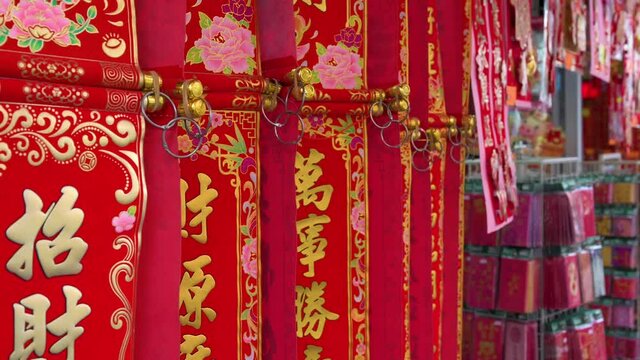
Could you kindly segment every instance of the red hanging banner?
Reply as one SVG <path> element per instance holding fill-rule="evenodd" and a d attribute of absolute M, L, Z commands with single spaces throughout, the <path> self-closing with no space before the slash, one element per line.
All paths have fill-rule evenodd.
<path fill-rule="evenodd" d="M 5 209 L 0 220 L 4 244 L 0 251 L 4 270 L 0 274 L 5 287 L 12 290 L 0 298 L 0 319 L 5 326 L 3 333 L 14 340 L 0 342 L 0 354 L 10 359 L 43 358 L 55 359 L 96 357 L 95 344 L 100 343 L 100 357 L 115 359 L 133 359 L 135 292 L 139 254 L 142 242 L 140 231 L 145 211 L 145 185 L 142 167 L 142 140 L 144 133 L 144 121 L 136 114 L 89 110 L 78 108 L 1 102 L 0 108 L 0 184 L 6 190 L 3 194 Z M 45 182 L 40 175 L 47 173 Z"/>

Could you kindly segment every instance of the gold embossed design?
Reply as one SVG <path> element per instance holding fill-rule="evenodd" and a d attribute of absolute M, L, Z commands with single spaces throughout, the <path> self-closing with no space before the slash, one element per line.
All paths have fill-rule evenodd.
<path fill-rule="evenodd" d="M 107 91 L 107 104 L 105 109 L 109 111 L 131 113 L 137 112 L 140 108 L 140 97 L 135 93 L 126 91 L 112 90 Z"/>
<path fill-rule="evenodd" d="M 86 91 L 79 88 L 58 85 L 45 83 L 28 83 L 24 86 L 23 91 L 26 96 L 26 100 L 31 103 L 42 103 L 55 105 L 82 106 L 89 97 L 89 93 Z"/>
<path fill-rule="evenodd" d="M 235 95 L 231 105 L 235 109 L 254 109 L 258 106 L 259 100 L 257 96 L 253 95 Z"/>
<path fill-rule="evenodd" d="M 113 265 L 109 273 L 109 282 L 112 290 L 121 302 L 122 306 L 114 311 L 111 316 L 111 327 L 116 330 L 125 329 L 125 335 L 120 350 L 118 360 L 123 360 L 126 358 L 127 348 L 131 338 L 133 330 L 133 316 L 132 305 L 127 298 L 120 286 L 120 278 L 123 274 L 125 282 L 131 282 L 135 275 L 135 268 L 133 263 L 133 259 L 137 251 L 135 242 L 129 236 L 120 236 L 114 240 L 113 247 L 117 251 L 124 247 L 126 251 L 124 259 L 119 261 Z"/>
<path fill-rule="evenodd" d="M 258 79 L 236 79 L 235 84 L 236 90 L 241 91 L 261 92 L 263 88 L 267 88 L 263 81 Z"/>
<path fill-rule="evenodd" d="M 140 74 L 136 73 L 133 67 L 127 65 L 111 63 L 100 63 L 102 71 L 102 82 L 103 86 L 107 87 L 116 88 L 125 88 L 136 81 L 136 78 L 140 78 Z"/>
<path fill-rule="evenodd" d="M 85 74 L 85 70 L 72 60 L 58 60 L 47 58 L 43 58 L 24 55 L 17 64 L 17 67 L 20 72 L 21 77 L 28 79 L 34 79 L 45 80 L 53 82 L 57 82 L 76 83 Z"/>
<path fill-rule="evenodd" d="M 109 158 L 121 167 L 125 180 L 125 186 L 115 191 L 114 195 L 119 204 L 128 205 L 135 201 L 139 196 L 141 189 L 138 175 L 141 171 L 139 160 L 134 152 L 122 150 L 116 153 L 103 148 L 112 143 L 119 147 L 124 147 L 136 141 L 139 135 L 135 123 L 138 119 L 133 115 L 104 115 L 95 110 L 90 113 L 90 121 L 84 120 L 80 109 L 64 109 L 25 105 L 12 106 L 0 103 L 0 176 L 7 170 L 9 161 L 15 157 L 24 157 L 31 166 L 39 166 L 46 160 L 51 160 L 61 164 L 69 164 L 78 162 L 82 153 L 87 150 L 97 152 L 102 156 Z"/>

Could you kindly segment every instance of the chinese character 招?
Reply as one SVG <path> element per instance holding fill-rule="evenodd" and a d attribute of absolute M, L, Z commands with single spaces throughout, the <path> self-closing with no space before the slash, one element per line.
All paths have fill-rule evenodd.
<path fill-rule="evenodd" d="M 331 312 L 324 308 L 325 299 L 323 298 L 326 282 L 318 283 L 313 281 L 310 289 L 303 286 L 296 286 L 296 309 L 297 337 L 301 337 L 310 335 L 317 340 L 322 336 L 324 330 L 325 324 L 327 320 L 337 320 L 339 315 Z"/>
<path fill-rule="evenodd" d="M 35 248 L 40 263 L 45 275 L 49 278 L 57 276 L 74 275 L 80 273 L 83 267 L 81 261 L 89 246 L 82 238 L 74 236 L 84 221 L 84 212 L 80 209 L 74 207 L 78 197 L 78 191 L 74 187 L 66 186 L 61 189 L 62 194 L 58 202 L 51 205 L 45 214 L 42 210 L 44 205 L 42 199 L 34 192 L 28 189 L 23 192 L 23 197 L 25 205 L 25 213 L 6 230 L 7 239 L 22 246 L 9 260 L 6 265 L 8 270 L 24 280 L 30 280 L 33 276 L 33 253 Z M 53 240 L 42 239 L 36 240 L 41 231 L 44 236 Z M 63 254 L 67 255 L 59 263 L 55 260 Z"/>
<path fill-rule="evenodd" d="M 181 281 L 179 293 L 180 309 L 184 305 L 187 314 L 180 315 L 180 322 L 183 326 L 187 325 L 200 330 L 201 324 L 202 312 L 211 322 L 216 318 L 216 312 L 210 308 L 203 308 L 202 304 L 206 299 L 208 295 L 215 286 L 215 279 L 209 274 L 205 275 L 202 268 L 211 263 L 211 257 L 203 255 L 191 261 L 184 262 L 183 266 L 186 270 Z"/>
<path fill-rule="evenodd" d="M 186 193 L 189 187 L 186 181 L 181 179 L 180 183 L 181 191 L 181 223 L 182 229 L 181 234 L 182 238 L 188 238 L 189 232 L 185 230 L 186 220 L 186 209 L 195 215 L 189 222 L 190 227 L 200 226 L 201 231 L 200 234 L 190 235 L 197 243 L 205 244 L 208 239 L 206 222 L 209 215 L 213 212 L 213 208 L 208 205 L 218 197 L 218 190 L 209 187 L 212 181 L 210 177 L 202 173 L 198 173 L 199 189 L 199 194 L 195 197 L 187 202 L 186 199 Z"/>
<path fill-rule="evenodd" d="M 34 353 L 39 357 L 43 356 L 46 349 L 46 339 L 47 331 L 53 335 L 59 337 L 58 341 L 51 346 L 49 350 L 52 354 L 59 354 L 66 350 L 68 360 L 75 358 L 75 342 L 84 332 L 84 328 L 77 325 L 91 313 L 91 308 L 85 304 L 77 304 L 83 295 L 78 289 L 72 286 L 63 286 L 63 293 L 66 299 L 66 312 L 54 320 L 47 324 L 46 319 L 46 314 L 51 304 L 46 296 L 39 294 L 34 294 L 21 300 L 19 304 L 14 304 L 14 349 L 9 358 L 11 360 L 22 360 L 27 359 Z"/>

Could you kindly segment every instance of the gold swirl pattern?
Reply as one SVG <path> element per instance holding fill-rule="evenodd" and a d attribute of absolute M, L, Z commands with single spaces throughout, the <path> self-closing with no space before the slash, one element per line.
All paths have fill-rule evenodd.
<path fill-rule="evenodd" d="M 258 105 L 258 97 L 253 95 L 236 95 L 232 101 L 232 107 L 235 109 L 255 109 Z"/>
<path fill-rule="evenodd" d="M 134 93 L 125 91 L 115 90 L 109 90 L 107 93 L 107 101 L 106 110 L 109 111 L 131 113 L 137 112 L 140 108 L 140 97 Z"/>
<path fill-rule="evenodd" d="M 235 86 L 237 91 L 241 91 L 260 92 L 266 87 L 263 80 L 257 79 L 237 79 L 235 82 Z"/>
<path fill-rule="evenodd" d="M 135 253 L 137 252 L 134 241 L 129 236 L 119 236 L 114 240 L 113 247 L 116 250 L 120 250 L 124 246 L 127 252 L 124 259 L 113 265 L 109 273 L 110 277 L 109 282 L 112 290 L 121 302 L 122 306 L 113 312 L 111 318 L 111 327 L 117 331 L 125 327 L 125 333 L 118 359 L 122 360 L 126 358 L 126 351 L 132 335 L 133 317 L 132 306 L 127 297 L 122 290 L 120 283 L 120 277 L 124 273 L 124 279 L 128 284 L 133 281 L 135 273 L 135 268 L 132 261 Z"/>
<path fill-rule="evenodd" d="M 59 60 L 23 55 L 17 64 L 18 69 L 22 77 L 28 79 L 36 79 L 57 82 L 75 83 L 79 81 L 81 77 L 85 74 L 85 70 L 72 60 Z"/>
<path fill-rule="evenodd" d="M 128 88 L 140 78 L 140 76 L 133 66 L 124 64 L 106 63 L 100 63 L 102 71 L 102 82 L 103 86 L 113 88 Z"/>
<path fill-rule="evenodd" d="M 79 159 L 79 154 L 105 147 L 112 143 L 118 147 L 123 148 L 135 142 L 139 136 L 135 121 L 141 120 L 122 114 L 103 116 L 99 111 L 93 111 L 89 114 L 90 120 L 85 120 L 80 109 L 63 109 L 41 106 L 0 104 L 0 177 L 7 168 L 8 163 L 14 156 L 25 157 L 30 165 L 36 167 L 51 157 L 55 162 L 65 165 L 73 163 Z M 115 198 L 121 204 L 126 205 L 135 201 L 141 191 L 138 175 L 141 165 L 135 153 L 131 151 L 121 150 L 117 152 L 100 149 L 99 152 L 119 165 L 125 178 L 125 187 L 114 192 Z"/>
<path fill-rule="evenodd" d="M 25 93 L 27 102 L 32 103 L 42 103 L 56 105 L 74 106 L 78 107 L 84 104 L 85 100 L 89 98 L 89 93 L 86 91 L 79 88 L 45 83 L 28 83 L 23 87 L 23 92 Z"/>

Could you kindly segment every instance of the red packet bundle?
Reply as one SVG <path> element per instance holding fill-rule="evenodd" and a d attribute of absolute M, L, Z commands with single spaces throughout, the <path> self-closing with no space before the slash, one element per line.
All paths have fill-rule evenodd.
<path fill-rule="evenodd" d="M 542 196 L 538 193 L 524 192 L 518 193 L 518 208 L 513 220 L 510 224 L 506 226 L 500 238 L 500 242 L 501 246 L 527 247 L 537 247 L 542 246 L 541 231 L 539 228 L 542 224 L 539 220 L 541 213 Z"/>
<path fill-rule="evenodd" d="M 638 256 L 638 244 L 636 239 L 613 239 L 611 240 L 607 240 L 606 244 L 610 248 L 611 254 L 611 261 L 609 265 L 616 268 L 633 269 L 637 268 Z"/>
<path fill-rule="evenodd" d="M 606 349 L 607 359 L 615 359 L 617 337 L 615 336 L 613 331 L 607 331 L 606 334 Z"/>
<path fill-rule="evenodd" d="M 505 335 L 505 340 L 504 359 L 517 360 L 538 360 L 538 323 L 534 321 L 520 322 L 522 321 L 507 321 Z"/>
<path fill-rule="evenodd" d="M 502 256 L 500 262 L 499 289 L 497 309 L 504 311 L 525 314 L 534 312 L 538 310 L 540 302 L 539 281 L 541 272 L 539 253 L 532 249 L 525 249 L 503 248 Z"/>
<path fill-rule="evenodd" d="M 618 328 L 636 329 L 636 311 L 635 302 L 630 300 L 626 300 L 616 299 L 613 304 L 612 313 L 611 326 Z"/>
<path fill-rule="evenodd" d="M 465 206 L 466 212 L 466 219 L 465 223 L 466 227 L 465 240 L 466 238 L 466 244 L 476 246 L 498 246 L 498 233 L 500 232 L 487 233 L 486 211 L 483 194 L 470 193 L 466 195 L 468 206 Z"/>
<path fill-rule="evenodd" d="M 463 332 L 462 355 L 462 360 L 473 360 L 472 355 L 474 328 L 473 329 L 475 315 L 473 311 L 465 310 L 463 314 Z"/>
<path fill-rule="evenodd" d="M 595 202 L 594 187 L 581 187 L 578 191 L 582 199 L 583 213 L 582 211 L 583 216 L 584 234 L 585 238 L 588 239 L 597 236 L 596 222 L 595 211 Z"/>
<path fill-rule="evenodd" d="M 544 360 L 570 360 L 568 336 L 565 321 L 552 321 L 546 325 L 547 328 L 545 332 L 544 341 Z"/>
<path fill-rule="evenodd" d="M 632 271 L 616 270 L 613 272 L 612 285 L 612 291 L 611 293 L 614 298 L 623 299 L 633 300 L 637 297 L 638 293 L 638 271 Z"/>
<path fill-rule="evenodd" d="M 595 299 L 594 292 L 594 279 L 592 270 L 591 253 L 586 249 L 582 249 L 578 254 L 578 260 L 580 279 L 580 284 L 582 303 L 591 303 Z"/>
<path fill-rule="evenodd" d="M 609 327 L 612 326 L 613 308 L 613 299 L 609 298 L 602 298 L 604 299 L 599 299 L 594 303 L 589 305 L 589 309 L 598 310 L 603 320 L 605 326 Z"/>
<path fill-rule="evenodd" d="M 478 360 L 496 360 L 503 359 L 505 319 L 493 315 L 477 312 L 473 322 L 473 344 L 472 348 L 471 359 Z"/>
<path fill-rule="evenodd" d="M 613 203 L 618 204 L 634 204 L 638 202 L 638 185 L 634 183 L 630 182 L 622 182 L 613 184 Z"/>
<path fill-rule="evenodd" d="M 581 360 L 592 359 L 591 354 L 594 330 L 592 321 L 581 314 L 577 314 L 568 318 L 568 325 L 567 329 L 570 351 L 571 355 L 570 360 Z"/>
<path fill-rule="evenodd" d="M 610 215 L 605 211 L 601 211 L 596 213 L 596 231 L 598 235 L 603 236 L 612 236 L 612 220 Z"/>
<path fill-rule="evenodd" d="M 479 249 L 472 246 L 466 256 L 468 260 L 467 267 L 465 273 L 470 277 L 465 283 L 465 302 L 468 307 L 477 309 L 494 310 L 496 302 L 498 273 L 499 260 L 497 248 L 489 248 Z"/>
<path fill-rule="evenodd" d="M 629 238 L 633 238 L 637 237 L 638 233 L 638 215 L 637 210 L 634 205 L 633 207 L 619 207 L 611 210 L 612 216 L 612 236 L 622 237 Z"/>
<path fill-rule="evenodd" d="M 594 185 L 594 196 L 596 204 L 609 204 L 613 203 L 613 183 L 600 183 Z"/>
<path fill-rule="evenodd" d="M 586 312 L 590 314 L 590 315 L 593 320 L 593 333 L 591 355 L 590 360 L 607 360 L 606 334 L 605 323 L 603 318 L 603 314 L 598 310 L 590 310 Z"/>
<path fill-rule="evenodd" d="M 580 225 L 575 224 L 574 220 L 579 218 L 578 212 L 573 210 L 572 202 L 576 199 L 567 192 L 555 192 L 544 194 L 544 237 L 545 245 L 550 246 L 564 246 L 576 243 L 580 236 L 576 233 Z"/>
<path fill-rule="evenodd" d="M 613 245 L 609 240 L 605 240 L 603 246 L 602 252 L 603 264 L 604 267 L 612 267 L 613 259 Z"/>
<path fill-rule="evenodd" d="M 545 291 L 545 307 L 551 309 L 567 309 L 579 306 L 581 302 L 579 271 L 577 252 L 572 253 L 563 253 L 559 256 L 555 256 L 549 257 L 544 259 L 545 267 L 544 273 Z"/>
<path fill-rule="evenodd" d="M 578 189 L 570 191 L 566 193 L 569 200 L 570 212 L 570 224 L 568 232 L 571 236 L 571 242 L 564 244 L 569 245 L 575 243 L 581 243 L 587 239 L 585 232 L 585 225 L 584 223 L 586 210 L 583 197 L 581 191 Z"/>
<path fill-rule="evenodd" d="M 603 260 L 602 251 L 602 246 L 598 244 L 592 245 L 587 248 L 591 255 L 591 260 L 593 277 L 594 293 L 594 298 L 599 298 L 606 295 L 606 285 L 605 280 Z"/>
<path fill-rule="evenodd" d="M 633 360 L 640 359 L 640 339 L 638 334 L 634 331 L 618 331 L 617 334 L 615 344 L 615 351 L 613 359 L 628 360 Z"/>
<path fill-rule="evenodd" d="M 611 296 L 613 291 L 613 284 L 614 270 L 612 269 L 605 268 L 604 272 L 606 296 Z"/>

